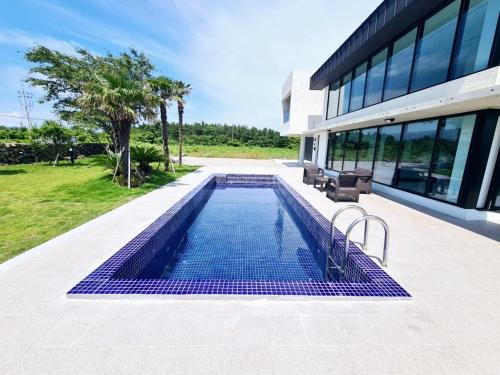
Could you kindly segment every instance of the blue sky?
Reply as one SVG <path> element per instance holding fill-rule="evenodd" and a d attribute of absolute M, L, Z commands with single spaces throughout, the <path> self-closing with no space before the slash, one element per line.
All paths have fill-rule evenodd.
<path fill-rule="evenodd" d="M 71 53 L 75 46 L 85 47 L 98 54 L 108 51 L 116 53 L 132 46 L 144 51 L 158 68 L 158 72 L 191 83 L 194 91 L 186 103 L 185 122 L 199 121 L 242 124 L 279 129 L 281 105 L 281 85 L 293 68 L 316 70 L 373 10 L 379 4 L 380 0 L 285 0 L 281 1 L 245 0 L 232 1 L 218 0 L 165 0 L 131 1 L 92 0 L 82 1 L 17 0 L 3 6 L 0 20 L 0 115 L 23 116 L 17 95 L 28 66 L 23 60 L 23 52 L 36 43 Z M 34 103 L 32 118 L 54 118 L 50 105 Z M 24 120 L 0 116 L 0 124 L 17 125 Z M 36 99 L 42 95 L 37 89 L 29 88 Z M 170 118 L 177 120 L 176 111 L 171 109 Z"/>

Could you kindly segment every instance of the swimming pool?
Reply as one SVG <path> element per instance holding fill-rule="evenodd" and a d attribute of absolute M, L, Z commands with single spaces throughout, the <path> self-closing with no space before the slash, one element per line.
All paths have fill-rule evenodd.
<path fill-rule="evenodd" d="M 158 295 L 296 295 L 329 296 L 409 297 L 408 293 L 355 245 L 351 244 L 345 275 L 326 271 L 326 255 L 330 245 L 329 222 L 277 175 L 237 175 L 212 175 L 183 198 L 119 251 L 68 292 L 68 296 L 151 294 Z M 333 257 L 340 260 L 344 236 L 336 230 Z"/>

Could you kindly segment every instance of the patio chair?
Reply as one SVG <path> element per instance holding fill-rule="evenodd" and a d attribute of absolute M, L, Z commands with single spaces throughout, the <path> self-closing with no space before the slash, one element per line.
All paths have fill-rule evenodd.
<path fill-rule="evenodd" d="M 350 174 L 340 173 L 336 179 L 330 179 L 326 186 L 326 196 L 336 202 L 340 200 L 342 201 L 346 200 L 349 201 L 359 202 L 359 194 L 360 192 L 357 185 L 358 176 L 354 174 Z"/>
<path fill-rule="evenodd" d="M 372 181 L 373 171 L 369 169 L 363 168 L 355 168 L 355 170 L 353 171 L 342 171 L 346 173 L 351 173 L 358 176 L 357 184 L 357 187 L 360 192 L 360 193 L 364 193 L 371 194 L 372 192 Z"/>
<path fill-rule="evenodd" d="M 323 177 L 324 175 L 324 171 L 315 164 L 308 164 L 304 166 L 303 177 L 303 182 L 307 184 L 314 184 L 314 181 L 316 177 Z"/>

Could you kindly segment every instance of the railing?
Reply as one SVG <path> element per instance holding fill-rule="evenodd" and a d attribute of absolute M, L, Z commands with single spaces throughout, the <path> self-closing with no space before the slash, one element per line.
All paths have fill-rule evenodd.
<path fill-rule="evenodd" d="M 369 221 L 376 221 L 384 228 L 384 243 L 382 259 L 378 258 L 383 266 L 387 266 L 388 251 L 389 237 L 390 237 L 389 228 L 386 222 L 378 216 L 372 215 L 368 215 L 366 211 L 361 207 L 357 205 L 349 205 L 343 207 L 336 211 L 331 220 L 330 233 L 330 242 L 326 262 L 326 276 L 329 276 L 332 265 L 343 275 L 345 275 L 347 262 L 349 254 L 351 231 L 360 223 L 365 222 L 363 241 L 361 245 L 362 249 L 366 252 L 368 244 L 368 239 Z M 346 232 L 345 239 L 344 253 L 341 264 L 337 265 L 333 257 L 335 222 L 339 214 L 350 209 L 354 209 L 360 211 L 363 215 L 363 216 L 353 221 L 349 226 Z"/>
<path fill-rule="evenodd" d="M 389 229 L 387 224 L 384 220 L 377 216 L 373 215 L 366 215 L 357 219 L 351 223 L 346 232 L 345 246 L 344 250 L 344 254 L 342 267 L 344 271 L 349 251 L 350 239 L 351 233 L 355 226 L 361 222 L 365 221 L 365 238 L 366 236 L 366 223 L 371 220 L 375 221 L 382 225 L 384 232 L 384 239 L 383 256 L 381 262 L 383 266 L 387 266 L 388 249 L 389 237 Z"/>
<path fill-rule="evenodd" d="M 335 226 L 335 222 L 340 213 L 344 212 L 344 211 L 353 209 L 361 212 L 363 216 L 368 216 L 367 211 L 362 208 L 361 206 L 357 205 L 348 205 L 343 207 L 336 211 L 331 220 L 330 232 L 330 236 L 329 251 L 327 255 L 326 266 L 326 274 L 330 273 L 331 263 L 333 263 L 338 268 L 339 268 L 335 263 L 332 253 L 333 249 L 334 236 Z M 365 222 L 365 227 L 364 240 L 362 246 L 365 251 L 367 247 L 368 221 Z"/>

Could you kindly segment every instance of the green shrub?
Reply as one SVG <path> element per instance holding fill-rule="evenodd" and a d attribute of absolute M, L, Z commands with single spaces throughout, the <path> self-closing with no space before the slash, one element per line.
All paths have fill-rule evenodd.
<path fill-rule="evenodd" d="M 120 176 L 121 174 L 120 161 L 120 153 L 116 153 L 108 150 L 106 154 L 96 156 L 96 160 L 99 166 L 100 165 L 105 169 L 109 169 L 114 175 L 115 176 Z"/>
<path fill-rule="evenodd" d="M 150 163 L 163 162 L 163 156 L 160 150 L 153 146 L 138 145 L 131 147 L 131 160 L 138 164 L 138 169 L 141 173 L 145 175 L 149 174 L 152 170 Z"/>

